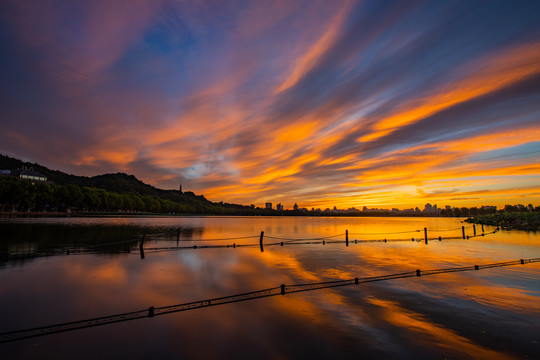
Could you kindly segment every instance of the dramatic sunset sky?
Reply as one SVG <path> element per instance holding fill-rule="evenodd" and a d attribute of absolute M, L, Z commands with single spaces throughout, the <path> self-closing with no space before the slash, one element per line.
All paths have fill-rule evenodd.
<path fill-rule="evenodd" d="M 296 201 L 301 207 L 422 207 L 426 203 L 456 206 L 527 204 L 540 205 L 540 1 L 464 1 L 218 0 L 94 0 L 90 1 L 4 0 L 0 2 L 0 111 L 0 153 L 77 175 L 91 176 L 109 172 L 127 172 L 156 187 L 171 189 L 179 186 L 213 200 L 262 206 L 267 200 L 291 208 Z"/>

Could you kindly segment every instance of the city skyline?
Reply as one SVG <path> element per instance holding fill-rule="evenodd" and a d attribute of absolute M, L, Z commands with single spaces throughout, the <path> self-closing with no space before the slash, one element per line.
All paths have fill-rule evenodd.
<path fill-rule="evenodd" d="M 306 208 L 412 208 L 427 203 L 462 207 L 540 203 L 540 3 L 536 1 L 479 2 L 475 1 L 303 1 L 193 2 L 141 0 L 127 4 L 102 0 L 82 1 L 64 7 L 51 0 L 21 2 L 9 0 L 0 5 L 2 59 L 0 153 L 73 174 L 92 176 L 105 173 L 126 172 L 158 188 L 190 190 L 211 200 L 264 207 L 266 202 L 288 204 L 291 198 Z"/>
<path fill-rule="evenodd" d="M 452 210 L 466 208 L 468 209 L 473 208 L 492 211 L 505 210 L 510 207 L 517 208 L 517 211 L 535 211 L 535 208 L 540 208 L 540 205 L 530 204 L 506 204 L 500 208 L 494 205 L 481 204 L 470 207 L 454 207 L 447 205 L 438 206 L 438 204 L 425 203 L 422 210 L 418 205 L 410 208 L 391 208 L 387 207 L 377 208 L 370 208 L 365 205 L 360 208 L 353 207 L 347 208 L 338 208 L 337 206 L 333 206 L 333 208 L 313 208 L 309 209 L 299 205 L 296 202 L 289 207 L 285 207 L 281 203 L 277 204 L 275 210 L 280 211 L 295 211 L 328 212 L 346 213 L 349 212 L 367 212 L 390 211 L 396 213 L 440 213 L 442 209 L 447 211 Z M 265 202 L 265 209 L 273 209 L 273 202 Z"/>

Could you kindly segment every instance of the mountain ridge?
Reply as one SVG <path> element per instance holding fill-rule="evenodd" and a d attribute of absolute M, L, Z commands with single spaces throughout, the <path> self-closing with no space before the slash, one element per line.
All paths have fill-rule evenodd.
<path fill-rule="evenodd" d="M 197 195 L 192 192 L 182 192 L 178 190 L 168 190 L 160 189 L 145 183 L 139 179 L 134 175 L 122 172 L 102 174 L 90 177 L 70 174 L 57 170 L 53 170 L 37 163 L 26 162 L 6 155 L 0 154 L 0 169 L 5 170 L 12 170 L 24 168 L 30 168 L 47 176 L 49 182 L 59 185 L 76 185 L 82 188 L 86 187 L 100 189 L 120 194 L 137 194 L 143 196 L 152 196 L 176 202 L 186 203 L 192 205 L 232 207 L 239 209 L 249 207 L 242 205 L 221 203 L 215 203 L 208 200 L 202 195 Z"/>

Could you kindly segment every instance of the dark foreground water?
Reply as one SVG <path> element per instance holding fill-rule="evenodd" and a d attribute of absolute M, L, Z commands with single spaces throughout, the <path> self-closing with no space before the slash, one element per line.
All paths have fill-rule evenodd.
<path fill-rule="evenodd" d="M 224 218 L 185 218 L 0 219 L 0 333 L 189 302 L 231 295 L 288 284 L 306 283 L 480 264 L 540 256 L 540 235 L 531 233 L 503 231 L 483 237 L 424 242 L 424 227 L 428 228 L 428 237 L 460 237 L 462 224 L 472 236 L 472 227 L 455 219 L 435 218 L 308 218 L 274 217 Z M 268 297 L 72 331 L 0 344 L 0 359 L 59 359 L 210 359 L 214 358 L 255 359 L 326 359 L 343 358 L 456 359 L 540 358 L 540 263 L 400 279 Z M 292 239 L 314 239 L 323 237 L 326 243 L 304 244 L 286 243 Z M 249 244 L 253 247 L 200 248 L 205 245 Z M 146 233 L 145 256 L 141 259 L 138 243 Z M 407 241 L 357 243 L 353 240 L 386 239 Z M 349 231 L 349 246 L 331 241 L 344 240 L 345 229 Z M 264 253 L 259 248 L 259 234 L 264 231 Z M 194 245 L 199 248 L 174 249 Z"/>

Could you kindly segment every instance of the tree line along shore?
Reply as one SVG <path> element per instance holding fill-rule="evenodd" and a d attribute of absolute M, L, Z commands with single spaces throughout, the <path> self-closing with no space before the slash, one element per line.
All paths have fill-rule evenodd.
<path fill-rule="evenodd" d="M 279 211 L 272 209 L 265 209 L 248 206 L 223 203 L 213 203 L 202 196 L 187 192 L 172 191 L 164 197 L 153 194 L 141 194 L 131 186 L 124 184 L 124 192 L 116 192 L 98 188 L 73 184 L 62 185 L 53 183 L 35 182 L 0 176 L 0 216 L 57 216 L 136 215 L 216 215 L 271 216 L 281 215 L 290 216 L 373 216 L 426 216 L 425 214 L 417 215 L 398 215 L 389 210 L 372 211 L 368 212 L 329 213 L 304 210 L 289 210 Z M 505 229 L 516 229 L 535 230 L 540 228 L 540 207 L 519 212 L 517 207 L 507 207 L 492 214 L 481 214 L 482 210 L 475 208 L 461 208 L 460 213 L 450 212 L 431 216 L 453 216 L 474 215 L 466 221 L 481 224 L 499 226 Z M 122 174 L 113 174 L 119 181 L 128 175 Z"/>
<path fill-rule="evenodd" d="M 536 231 L 540 230 L 540 211 L 524 212 L 519 212 L 503 210 L 495 214 L 481 215 L 466 219 L 467 222 L 494 226 L 498 226 L 506 230 L 519 230 Z"/>
<path fill-rule="evenodd" d="M 431 214 L 419 213 L 403 213 L 380 209 L 381 210 L 333 212 L 302 209 L 294 210 L 279 210 L 219 202 L 211 202 L 202 195 L 197 195 L 189 191 L 159 189 L 144 183 L 134 176 L 122 173 L 106 174 L 90 177 L 71 175 L 36 164 L 27 163 L 0 154 L 0 169 L 31 169 L 43 175 L 48 181 L 39 181 L 13 176 L 0 175 L 0 216 L 84 216 L 107 215 L 223 215 L 258 216 L 345 216 L 349 217 L 406 216 L 422 216 L 471 217 L 468 221 L 510 228 L 538 229 L 540 207 L 507 206 L 502 211 L 493 207 L 443 209 L 439 212 Z"/>

